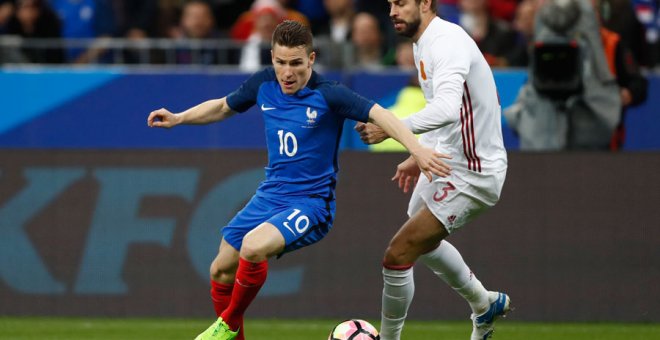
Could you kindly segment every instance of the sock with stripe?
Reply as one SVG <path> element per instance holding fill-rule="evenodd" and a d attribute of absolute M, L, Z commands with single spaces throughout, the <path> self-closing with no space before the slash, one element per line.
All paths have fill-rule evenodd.
<path fill-rule="evenodd" d="M 382 297 L 382 304 L 381 327 L 380 334 L 381 340 L 400 340 L 401 333 L 407 314 L 408 309 L 412 301 L 414 293 L 414 281 L 412 264 L 404 266 L 392 266 L 384 265 L 382 273 L 383 277 L 384 285 Z"/>
<path fill-rule="evenodd" d="M 466 264 L 458 251 L 453 245 L 448 242 L 443 240 L 437 248 L 421 256 L 420 260 L 468 302 L 473 312 L 478 315 L 486 311 L 489 307 L 488 292 Z"/>

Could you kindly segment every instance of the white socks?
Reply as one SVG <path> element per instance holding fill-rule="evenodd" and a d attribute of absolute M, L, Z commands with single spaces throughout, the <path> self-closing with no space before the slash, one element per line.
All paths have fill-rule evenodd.
<path fill-rule="evenodd" d="M 466 299 L 475 315 L 479 315 L 486 311 L 489 307 L 488 292 L 481 283 L 471 271 L 456 248 L 448 242 L 443 240 L 438 248 L 428 253 L 421 256 L 420 260 L 459 294 Z"/>
<path fill-rule="evenodd" d="M 447 241 L 442 241 L 439 247 L 428 253 L 421 256 L 420 260 L 468 302 L 474 314 L 479 315 L 488 310 L 489 305 L 488 292 L 471 271 L 456 248 Z M 413 268 L 395 269 L 390 269 L 383 267 L 383 274 L 384 285 L 382 299 L 382 309 L 380 334 L 381 340 L 399 340 L 406 316 L 414 294 L 414 287 Z"/>
<path fill-rule="evenodd" d="M 403 270 L 383 268 L 383 273 L 384 285 L 382 299 L 382 310 L 380 336 L 381 340 L 399 340 L 406 316 L 414 294 L 414 286 L 413 269 L 411 267 Z"/>

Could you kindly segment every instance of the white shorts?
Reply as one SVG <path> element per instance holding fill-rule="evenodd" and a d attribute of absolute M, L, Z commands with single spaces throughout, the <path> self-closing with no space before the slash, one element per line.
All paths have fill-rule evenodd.
<path fill-rule="evenodd" d="M 450 176 L 446 178 L 435 178 L 433 182 L 429 182 L 426 177 L 420 176 L 409 202 L 408 215 L 412 216 L 423 207 L 427 206 L 432 213 L 445 227 L 449 233 L 460 228 L 494 205 L 498 199 L 504 182 L 505 172 L 494 175 L 480 178 L 474 182 L 479 185 L 471 184 L 455 176 Z"/>

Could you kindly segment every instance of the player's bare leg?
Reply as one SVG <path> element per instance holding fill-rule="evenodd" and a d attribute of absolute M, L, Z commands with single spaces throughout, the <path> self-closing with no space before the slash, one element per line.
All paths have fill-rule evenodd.
<path fill-rule="evenodd" d="M 211 286 L 211 297 L 217 317 L 227 308 L 231 300 L 234 285 L 235 275 L 238 266 L 239 252 L 222 238 L 217 255 L 213 261 L 210 268 Z M 235 340 L 244 340 L 244 329 L 241 323 L 239 333 Z"/>
<path fill-rule="evenodd" d="M 237 250 L 227 242 L 223 238 L 219 247 L 217 256 L 213 261 L 210 268 L 210 275 L 212 280 L 219 283 L 228 284 L 233 284 L 234 282 L 236 270 L 238 266 L 239 251 Z"/>
<path fill-rule="evenodd" d="M 223 240 L 218 255 L 211 265 L 211 274 L 213 281 L 217 280 L 219 284 L 230 281 L 234 282 L 230 301 L 228 305 L 222 312 L 216 322 L 197 338 L 202 340 L 209 339 L 242 339 L 242 333 L 243 314 L 255 297 L 265 282 L 267 275 L 267 259 L 279 253 L 284 249 L 285 241 L 279 230 L 269 223 L 263 223 L 244 237 L 240 252 Z"/>
<path fill-rule="evenodd" d="M 414 283 L 412 266 L 418 258 L 458 293 L 466 299 L 473 311 L 473 315 L 482 315 L 488 311 L 490 304 L 488 292 L 470 270 L 463 260 L 459 252 L 448 242 L 443 240 L 448 236 L 448 232 L 443 225 L 431 212 L 427 207 L 423 207 L 399 230 L 392 240 L 385 254 L 383 274 L 384 278 L 383 305 L 381 336 L 382 340 L 400 339 L 400 335 L 414 292 Z"/>
<path fill-rule="evenodd" d="M 425 206 L 408 220 L 393 237 L 385 253 L 383 263 L 383 274 L 384 286 L 382 300 L 381 331 L 380 335 L 382 340 L 400 340 L 401 333 L 410 304 L 414 294 L 413 264 L 421 255 L 436 248 L 440 241 L 448 235 L 447 231 Z"/>
<path fill-rule="evenodd" d="M 239 331 L 242 323 L 243 317 L 245 311 L 254 299 L 265 282 L 267 277 L 268 264 L 267 259 L 279 253 L 284 249 L 285 243 L 284 237 L 276 227 L 269 223 L 263 223 L 245 236 L 241 247 L 235 281 L 230 304 L 221 314 L 221 318 L 232 331 Z"/>

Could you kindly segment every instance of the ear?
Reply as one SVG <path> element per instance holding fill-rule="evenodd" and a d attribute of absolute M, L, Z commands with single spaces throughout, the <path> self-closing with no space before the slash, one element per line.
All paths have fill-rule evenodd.
<path fill-rule="evenodd" d="M 421 8 L 421 12 L 424 13 L 431 11 L 432 11 L 432 6 L 431 6 L 433 1 L 437 1 L 435 0 L 421 0 L 420 6 Z"/>
<path fill-rule="evenodd" d="M 315 51 L 312 51 L 309 56 L 309 65 L 310 67 L 313 66 L 313 65 L 315 61 L 316 55 Z"/>

